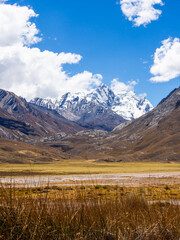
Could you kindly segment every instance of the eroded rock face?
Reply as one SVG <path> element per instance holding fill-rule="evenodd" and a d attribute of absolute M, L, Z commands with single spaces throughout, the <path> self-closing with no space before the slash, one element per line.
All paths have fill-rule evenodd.
<path fill-rule="evenodd" d="M 28 104 L 25 99 L 22 98 L 17 96 L 13 93 L 0 89 L 0 108 L 4 110 L 8 113 L 12 115 L 16 115 L 17 114 L 21 115 L 26 112 L 29 111 L 30 111 Z"/>

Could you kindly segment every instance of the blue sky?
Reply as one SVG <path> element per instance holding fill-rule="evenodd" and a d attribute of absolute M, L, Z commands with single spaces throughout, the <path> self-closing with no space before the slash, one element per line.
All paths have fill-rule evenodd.
<path fill-rule="evenodd" d="M 74 75 L 85 70 L 103 75 L 103 82 L 110 86 L 111 82 L 114 78 L 118 78 L 122 82 L 127 83 L 129 81 L 137 81 L 138 83 L 135 87 L 136 94 L 147 93 L 147 97 L 154 106 L 174 88 L 179 87 L 180 78 L 179 76 L 166 82 L 159 82 L 153 83 L 149 80 L 152 76 L 150 69 L 153 64 L 153 55 L 157 49 L 162 45 L 162 41 L 170 37 L 175 38 L 180 38 L 180 13 L 179 15 L 180 4 L 180 0 L 164 0 L 164 6 L 156 6 L 163 11 L 157 20 L 153 21 L 145 26 L 142 25 L 138 27 L 133 26 L 133 22 L 128 20 L 126 16 L 122 13 L 120 4 L 115 0 L 59 0 L 48 1 L 46 0 L 26 0 L 22 1 L 8 1 L 9 5 L 15 3 L 22 6 L 30 6 L 39 16 L 33 20 L 42 35 L 42 41 L 34 45 L 42 51 L 47 50 L 58 53 L 63 52 L 69 52 L 79 54 L 83 57 L 79 64 L 72 65 L 66 64 L 63 69 Z"/>

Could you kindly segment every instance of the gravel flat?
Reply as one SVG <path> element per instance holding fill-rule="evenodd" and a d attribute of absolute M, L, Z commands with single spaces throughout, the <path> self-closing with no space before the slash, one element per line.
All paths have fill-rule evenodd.
<path fill-rule="evenodd" d="M 0 183 L 7 184 L 7 185 L 12 184 L 19 187 L 35 187 L 44 186 L 51 185 L 49 186 L 59 185 L 63 186 L 94 185 L 100 184 L 101 185 L 111 185 L 134 186 L 145 186 L 149 185 L 172 184 L 180 184 L 180 172 L 167 172 L 169 173 L 163 172 L 165 173 L 143 173 L 109 174 L 103 174 L 81 175 L 76 175 L 54 176 L 35 176 L 29 177 L 31 176 L 25 177 L 26 176 L 20 177 L 6 177 L 0 178 Z"/>

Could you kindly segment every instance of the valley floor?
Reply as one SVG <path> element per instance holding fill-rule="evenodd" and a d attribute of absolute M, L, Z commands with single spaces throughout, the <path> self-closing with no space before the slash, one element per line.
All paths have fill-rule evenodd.
<path fill-rule="evenodd" d="M 18 176 L 41 175 L 67 175 L 96 174 L 103 174 L 132 173 L 147 173 L 152 174 L 150 173 L 180 172 L 180 163 L 170 162 L 171 163 L 149 162 L 97 162 L 93 160 L 65 160 L 61 161 L 51 162 L 48 163 L 44 162 L 40 164 L 39 163 L 35 164 L 18 164 L 0 163 L 0 176 Z"/>
<path fill-rule="evenodd" d="M 31 239 L 36 240 L 48 240 L 46 239 L 56 240 L 60 239 L 65 240 L 125 240 L 123 239 L 136 240 L 140 239 L 149 240 L 155 239 L 168 240 L 179 240 L 180 234 L 180 184 L 136 187 L 112 186 L 105 185 L 103 186 L 94 184 L 94 186 L 57 186 L 35 187 L 30 188 L 22 187 L 14 187 L 12 182 L 8 189 L 6 185 L 2 184 L 0 190 L 0 239 L 5 240 L 19 239 L 23 240 L 27 240 Z"/>
<path fill-rule="evenodd" d="M 81 186 L 101 185 L 102 186 L 115 185 L 127 187 L 137 187 L 152 186 L 167 185 L 171 185 L 180 184 L 180 172 L 174 173 L 146 173 L 112 174 L 98 174 L 80 175 L 69 175 L 55 176 L 53 175 L 49 176 L 43 175 L 45 176 L 24 176 L 0 177 L 0 183 L 8 185 L 12 184 L 19 187 L 34 187 L 57 186 L 61 186 L 59 187 L 70 186 L 72 187 Z"/>
<path fill-rule="evenodd" d="M 99 163 L 92 161 L 79 161 L 75 160 L 67 161 L 68 160 L 60 162 L 45 164 L 34 164 L 30 165 L 26 164 L 0 164 L 0 182 L 6 184 L 10 184 L 12 183 L 19 186 L 19 187 L 24 186 L 33 187 L 51 185 L 70 186 L 89 185 L 93 185 L 97 184 L 102 185 L 108 185 L 131 186 L 136 187 L 140 186 L 157 185 L 162 185 L 166 184 L 169 185 L 180 184 L 180 164 L 176 163 L 106 163 Z"/>
<path fill-rule="evenodd" d="M 95 240 L 99 239 L 106 240 L 142 239 L 147 240 L 157 239 L 166 240 L 179 240 L 180 234 L 180 164 L 176 163 L 102 163 L 91 161 L 67 161 L 42 164 L 0 164 L 0 239 L 4 240 L 17 239 L 25 240 L 30 239 L 37 240 L 41 239 L 44 240 L 48 239 L 55 240 L 59 239 L 66 240 Z"/>

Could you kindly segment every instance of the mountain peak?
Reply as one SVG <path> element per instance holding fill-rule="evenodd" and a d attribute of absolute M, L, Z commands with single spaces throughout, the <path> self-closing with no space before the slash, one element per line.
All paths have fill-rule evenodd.
<path fill-rule="evenodd" d="M 52 99 L 45 99 L 37 102 L 33 99 L 33 103 L 37 103 L 35 104 L 52 109 L 54 109 L 65 117 L 71 120 L 76 121 L 82 117 L 82 114 L 89 113 L 93 112 L 96 107 L 102 107 L 107 110 L 108 109 L 115 113 L 121 117 L 126 120 L 132 120 L 137 118 L 144 114 L 153 109 L 153 107 L 149 101 L 144 97 L 143 98 L 138 96 L 133 92 L 133 95 L 129 92 L 123 92 L 123 94 L 115 94 L 113 90 L 105 84 L 103 83 L 95 89 L 88 93 L 78 93 L 74 94 L 70 93 L 67 93 L 60 97 L 56 99 L 50 100 Z"/>
<path fill-rule="evenodd" d="M 106 84 L 102 83 L 102 84 L 97 87 L 97 88 L 92 91 L 93 92 L 98 92 L 100 95 L 103 91 L 107 96 L 109 93 L 113 94 L 111 93 L 115 94 L 113 92 Z"/>
<path fill-rule="evenodd" d="M 109 89 L 109 88 L 105 83 L 101 83 L 97 88 L 102 89 Z"/>
<path fill-rule="evenodd" d="M 180 87 L 179 87 L 177 88 L 176 88 L 169 93 L 167 97 L 163 98 L 158 105 L 159 106 L 160 105 L 167 100 L 174 94 L 177 95 L 175 94 L 179 95 L 180 93 Z"/>

